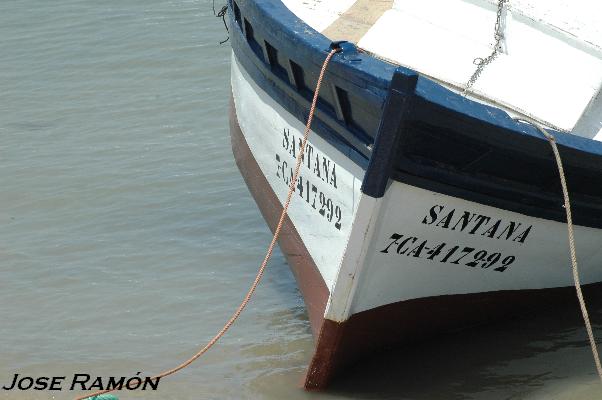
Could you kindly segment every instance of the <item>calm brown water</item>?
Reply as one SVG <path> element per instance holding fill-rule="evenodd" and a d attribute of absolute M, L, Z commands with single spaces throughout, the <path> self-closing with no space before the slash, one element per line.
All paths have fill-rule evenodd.
<path fill-rule="evenodd" d="M 7 0 L 0 3 L 0 385 L 7 384 L 13 375 L 60 376 L 87 373 L 97 376 L 131 376 L 140 370 L 144 376 L 174 366 L 196 351 L 223 325 L 253 278 L 270 236 L 232 160 L 227 127 L 230 47 L 218 44 L 226 35 L 220 20 L 213 17 L 209 1 L 113 0 L 93 1 L 73 0 Z M 577 309 L 563 309 L 450 336 L 376 359 L 338 383 L 328 394 L 307 394 L 298 387 L 311 354 L 312 340 L 303 303 L 283 257 L 277 253 L 250 307 L 220 344 L 187 370 L 162 382 L 158 392 L 120 394 L 123 399 L 595 399 L 602 391 L 595 378 L 593 365 Z M 0 392 L 0 399 L 72 399 L 71 392 Z M 602 305 L 591 309 L 598 337 L 602 337 Z"/>

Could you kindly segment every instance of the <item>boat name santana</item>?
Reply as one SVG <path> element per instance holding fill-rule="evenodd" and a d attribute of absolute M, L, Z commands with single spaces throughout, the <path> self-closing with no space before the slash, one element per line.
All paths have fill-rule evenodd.
<path fill-rule="evenodd" d="M 438 226 L 443 229 L 458 230 L 461 232 L 466 232 L 471 235 L 479 235 L 493 239 L 504 240 L 510 240 L 517 243 L 524 244 L 532 229 L 532 225 L 525 226 L 521 229 L 522 223 L 513 221 L 505 221 L 469 211 L 456 212 L 456 209 L 446 210 L 444 205 L 435 205 L 429 210 L 429 214 L 423 218 L 422 224 Z"/>
<path fill-rule="evenodd" d="M 335 229 L 341 230 L 343 214 L 341 206 L 324 191 L 320 190 L 320 186 L 316 186 L 318 180 L 337 190 L 336 164 L 330 159 L 322 154 L 307 141 L 305 153 L 302 158 L 302 170 L 306 170 L 313 174 L 314 181 L 310 179 L 301 171 L 299 175 L 295 190 L 306 203 L 329 222 L 334 224 Z M 282 132 L 282 147 L 292 160 L 296 160 L 298 152 L 302 144 L 303 139 L 290 133 L 289 129 L 285 128 Z M 275 157 L 277 164 L 276 176 L 281 179 L 283 183 L 289 186 L 294 176 L 295 161 L 290 163 L 276 152 Z"/>
<path fill-rule="evenodd" d="M 303 165 L 316 176 L 336 189 L 337 188 L 336 165 L 333 161 L 319 152 L 307 141 L 305 153 L 302 158 Z M 303 138 L 291 134 L 289 129 L 285 128 L 282 132 L 283 134 L 282 146 L 295 160 L 297 156 L 297 151 L 302 147 Z"/>
<path fill-rule="evenodd" d="M 514 255 L 504 255 L 499 252 L 491 252 L 473 247 L 443 243 L 434 244 L 415 236 L 409 236 L 395 232 L 390 236 L 388 245 L 379 252 L 388 253 L 392 246 L 396 254 L 408 256 L 458 265 L 462 264 L 473 268 L 479 266 L 485 269 L 495 266 L 494 271 L 503 272 L 517 259 Z M 526 226 L 519 222 L 511 221 L 505 221 L 469 211 L 458 211 L 454 208 L 447 208 L 442 205 L 433 205 L 420 223 L 454 231 L 465 232 L 470 235 L 479 235 L 487 238 L 510 241 L 523 245 L 532 229 L 532 225 Z"/>

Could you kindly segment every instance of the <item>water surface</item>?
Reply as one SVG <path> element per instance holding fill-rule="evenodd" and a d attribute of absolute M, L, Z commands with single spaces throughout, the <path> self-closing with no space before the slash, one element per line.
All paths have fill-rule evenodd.
<path fill-rule="evenodd" d="M 209 1 L 123 0 L 84 1 L 80 0 L 7 0 L 0 3 L 0 384 L 4 384 L 16 373 L 39 376 L 70 376 L 80 372 L 103 376 L 131 376 L 140 370 L 144 376 L 175 366 L 201 347 L 223 324 L 248 288 L 271 237 L 234 164 L 228 135 L 229 47 L 218 43 L 227 37 L 221 21 L 213 16 Z M 303 301 L 281 254 L 276 253 L 256 296 L 242 317 L 219 345 L 190 368 L 162 382 L 158 393 L 124 393 L 120 398 L 177 399 L 594 399 L 600 393 L 578 311 L 572 308 L 447 337 L 380 358 L 336 384 L 328 394 L 309 394 L 298 388 L 313 345 Z M 49 392 L 0 392 L 0 398 L 47 399 Z M 602 337 L 602 306 L 591 309 L 598 337 Z M 56 392 L 55 398 L 72 398 L 72 392 Z"/>

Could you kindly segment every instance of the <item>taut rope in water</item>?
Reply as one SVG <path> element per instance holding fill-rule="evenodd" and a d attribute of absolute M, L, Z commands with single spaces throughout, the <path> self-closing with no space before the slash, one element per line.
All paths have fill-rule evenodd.
<path fill-rule="evenodd" d="M 330 51 L 323 63 L 317 82 L 305 129 L 302 144 L 296 162 L 295 172 L 291 181 L 285 203 L 271 242 L 268 248 L 263 261 L 251 286 L 243 300 L 234 313 L 224 326 L 206 345 L 190 358 L 176 367 L 165 371 L 152 377 L 152 379 L 162 378 L 173 374 L 187 367 L 209 350 L 227 331 L 234 323 L 238 318 L 250 300 L 256 289 L 263 275 L 268 262 L 270 259 L 280 234 L 281 229 L 284 223 L 291 200 L 296 187 L 296 183 L 299 176 L 301 164 L 311 127 L 322 82 L 325 72 L 330 61 L 334 54 L 341 51 L 339 47 Z M 92 398 L 104 394 L 113 392 L 118 389 L 109 389 L 100 391 L 87 395 L 75 398 L 75 400 L 82 400 Z"/>
<path fill-rule="evenodd" d="M 557 146 L 555 137 L 540 126 L 539 124 L 527 119 L 517 118 L 518 121 L 530 124 L 538 129 L 549 142 L 553 150 L 560 178 L 564 199 L 564 205 L 566 213 L 567 221 L 568 238 L 574 283 L 582 314 L 585 324 L 598 375 L 602 382 L 602 366 L 585 301 L 582 291 L 578 269 L 571 208 L 570 201 L 566 179 L 561 157 Z"/>

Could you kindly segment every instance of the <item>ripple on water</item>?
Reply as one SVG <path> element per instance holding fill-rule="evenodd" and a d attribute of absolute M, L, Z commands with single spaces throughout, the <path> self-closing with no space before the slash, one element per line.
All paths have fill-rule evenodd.
<path fill-rule="evenodd" d="M 71 375 L 79 371 L 107 377 L 155 372 L 175 365 L 190 355 L 220 328 L 251 282 L 270 235 L 233 162 L 228 133 L 230 47 L 217 44 L 226 37 L 221 20 L 213 17 L 209 1 L 113 0 L 92 2 L 80 0 L 0 2 L 0 93 L 0 189 L 0 383 L 15 373 L 39 375 Z M 331 399 L 385 398 L 440 399 L 468 398 L 591 399 L 600 392 L 593 383 L 591 359 L 576 310 L 567 311 L 559 320 L 551 316 L 488 328 L 387 355 L 338 383 L 330 394 L 308 394 L 298 388 L 313 345 L 303 302 L 282 256 L 277 252 L 251 305 L 221 344 L 188 370 L 161 383 L 160 393 L 128 394 L 127 398 L 196 399 Z M 10 393 L 10 399 L 46 399 L 47 393 Z M 601 307 L 592 313 L 600 337 Z"/>

